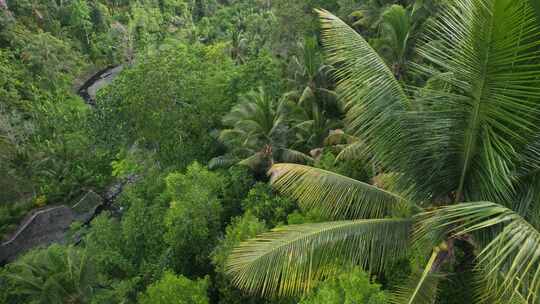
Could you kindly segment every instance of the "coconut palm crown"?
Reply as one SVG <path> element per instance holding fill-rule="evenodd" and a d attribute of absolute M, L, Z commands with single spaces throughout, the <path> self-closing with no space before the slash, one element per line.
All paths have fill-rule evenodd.
<path fill-rule="evenodd" d="M 433 303 L 437 296 L 437 286 L 444 278 L 445 265 L 453 263 L 456 245 L 473 247 L 471 262 L 475 278 L 476 303 L 539 303 L 540 269 L 540 25 L 528 0 L 451 0 L 429 26 L 417 50 L 423 64 L 411 64 L 413 71 L 428 80 L 424 87 L 411 87 L 403 84 L 363 37 L 338 18 L 326 11 L 318 11 L 322 22 L 322 38 L 329 64 L 334 66 L 341 101 L 346 105 L 346 132 L 363 140 L 360 152 L 375 159 L 380 171 L 392 178 L 391 186 L 383 188 L 351 179 L 331 172 L 296 164 L 275 164 L 270 171 L 272 185 L 283 194 L 295 198 L 303 209 L 315 208 L 334 221 L 281 227 L 240 244 L 229 258 L 227 268 L 235 284 L 248 292 L 284 296 L 305 293 L 319 280 L 332 276 L 340 268 L 359 264 L 373 273 L 378 273 L 412 249 L 425 254 L 424 266 L 410 277 L 410 284 L 394 292 L 393 303 Z"/>
<path fill-rule="evenodd" d="M 219 140 L 229 147 L 232 153 L 212 159 L 209 164 L 210 168 L 226 167 L 238 163 L 249 167 L 256 171 L 265 171 L 276 161 L 283 161 L 299 163 L 306 163 L 312 160 L 310 156 L 290 148 L 291 127 L 290 127 L 292 106 L 285 97 L 275 100 L 260 87 L 258 91 L 252 91 L 242 97 L 241 102 L 232 109 L 223 119 L 223 124 L 229 128 L 222 130 L 219 135 Z"/>

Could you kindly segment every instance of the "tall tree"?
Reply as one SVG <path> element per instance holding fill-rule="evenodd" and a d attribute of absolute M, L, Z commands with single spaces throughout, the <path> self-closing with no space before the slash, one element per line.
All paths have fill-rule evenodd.
<path fill-rule="evenodd" d="M 428 64 L 414 66 L 419 73 L 432 79 L 426 88 L 404 88 L 384 61 L 360 35 L 338 18 L 325 11 L 320 11 L 324 43 L 331 63 L 338 67 L 338 89 L 348 109 L 346 122 L 349 133 L 362 139 L 365 153 L 372 155 L 386 172 L 392 172 L 392 188 L 384 189 L 325 171 L 301 165 L 279 164 L 272 168 L 272 183 L 281 192 L 296 199 L 303 208 L 317 208 L 337 222 L 281 227 L 242 244 L 234 251 L 228 263 L 228 270 L 236 284 L 243 289 L 269 294 L 289 295 L 310 290 L 315 280 L 332 275 L 339 266 L 359 264 L 374 272 L 384 269 L 388 262 L 403 255 L 411 245 L 409 235 L 414 230 L 414 245 L 425 254 L 425 266 L 411 276 L 410 283 L 394 294 L 394 303 L 432 303 L 435 299 L 442 269 L 455 261 L 452 257 L 457 249 L 473 248 L 470 259 L 478 283 L 471 287 L 478 291 L 478 303 L 537 303 L 540 295 L 540 227 L 536 218 L 540 195 L 539 180 L 540 86 L 540 25 L 536 22 L 532 6 L 525 0 L 460 0 L 447 5 L 430 27 L 418 53 Z"/>

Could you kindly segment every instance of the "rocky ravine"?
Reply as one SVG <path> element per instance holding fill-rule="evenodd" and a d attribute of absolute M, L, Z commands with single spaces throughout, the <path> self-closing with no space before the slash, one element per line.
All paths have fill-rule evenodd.
<path fill-rule="evenodd" d="M 71 225 L 75 222 L 79 222 L 87 224 L 102 211 L 107 209 L 111 209 L 114 201 L 122 192 L 126 185 L 135 181 L 137 176 L 129 176 L 124 179 L 110 186 L 103 196 L 101 196 L 92 191 L 87 192 L 81 199 L 71 206 L 64 205 L 47 207 L 33 210 L 26 216 L 15 231 L 0 243 L 0 265 L 13 261 L 17 256 L 34 248 L 49 245 L 53 243 L 62 243 L 66 241 L 66 235 Z M 99 72 L 86 81 L 76 92 L 91 106 L 95 105 L 95 99 L 98 90 L 111 83 L 116 76 L 122 71 L 123 66 L 117 66 L 108 68 Z"/>

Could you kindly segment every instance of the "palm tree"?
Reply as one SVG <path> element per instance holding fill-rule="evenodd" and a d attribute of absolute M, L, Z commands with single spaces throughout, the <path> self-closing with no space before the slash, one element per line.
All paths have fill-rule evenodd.
<path fill-rule="evenodd" d="M 324 64 L 323 57 L 320 51 L 320 47 L 316 37 L 305 37 L 303 42 L 298 44 L 298 55 L 293 56 L 289 66 L 290 73 L 293 77 L 289 81 L 295 89 L 287 93 L 288 96 L 296 99 L 300 105 L 307 104 L 311 104 L 317 102 L 322 109 L 326 111 L 333 110 L 337 107 L 337 95 L 332 89 L 334 84 L 330 78 L 333 70 L 331 65 Z"/>
<path fill-rule="evenodd" d="M 246 58 L 248 49 L 247 42 L 245 35 L 242 31 L 238 30 L 230 30 L 231 44 L 230 49 L 231 57 L 239 64 L 245 63 Z"/>
<path fill-rule="evenodd" d="M 392 0 L 368 0 L 359 5 L 357 1 L 353 1 L 350 5 L 352 5 L 346 13 L 351 20 L 352 18 L 352 26 L 360 30 L 363 35 L 369 36 L 375 33 L 380 24 L 381 15 L 387 7 L 395 2 Z"/>
<path fill-rule="evenodd" d="M 261 88 L 257 91 L 253 91 L 242 97 L 241 102 L 232 109 L 223 119 L 223 124 L 230 127 L 220 132 L 219 138 L 229 149 L 230 153 L 226 155 L 212 159 L 209 164 L 209 168 L 225 167 L 237 163 L 251 167 L 255 171 L 265 171 L 276 161 L 284 161 L 302 163 L 310 162 L 312 158 L 303 153 L 289 148 L 291 133 L 289 125 L 289 119 L 291 108 L 286 99 L 282 98 L 277 102 Z"/>
<path fill-rule="evenodd" d="M 428 0 L 398 1 L 398 4 L 393 4 L 397 1 L 377 0 L 364 3 L 357 11 L 353 12 L 351 16 L 357 19 L 352 25 L 361 29 L 375 49 L 381 54 L 391 68 L 395 75 L 399 80 L 403 80 L 407 73 L 407 62 L 413 57 L 417 36 L 428 19 L 439 10 L 440 0 Z"/>
<path fill-rule="evenodd" d="M 415 32 L 417 24 L 413 23 L 413 17 L 411 12 L 399 5 L 392 5 L 384 10 L 381 17 L 380 30 L 378 38 L 374 39 L 373 43 L 387 61 L 397 79 L 401 80 L 405 72 L 405 66 L 413 51 L 413 36 Z"/>
<path fill-rule="evenodd" d="M 10 283 L 14 285 L 13 289 L 17 294 L 22 296 L 31 303 L 59 303 L 90 303 L 93 294 L 97 291 L 98 285 L 96 274 L 91 266 L 91 262 L 85 252 L 77 249 L 71 246 L 67 247 L 56 245 L 52 245 L 46 249 L 36 250 L 29 253 L 24 256 L 16 262 L 7 266 L 6 276 Z"/>
<path fill-rule="evenodd" d="M 337 67 L 338 89 L 347 109 L 347 133 L 362 139 L 364 153 L 375 158 L 380 167 L 393 178 L 392 187 L 384 189 L 312 167 L 290 164 L 277 164 L 270 169 L 272 185 L 284 194 L 296 199 L 303 209 L 317 208 L 335 222 L 281 227 L 241 244 L 229 258 L 227 269 L 236 285 L 248 291 L 271 295 L 290 295 L 308 291 L 316 281 L 333 275 L 338 267 L 361 265 L 373 272 L 379 272 L 395 259 L 404 256 L 411 246 L 425 255 L 425 265 L 411 276 L 410 283 L 394 293 L 393 303 L 433 303 L 437 294 L 437 286 L 443 279 L 442 272 L 455 262 L 454 253 L 460 247 L 470 253 L 470 264 L 478 282 L 473 287 L 480 303 L 538 303 L 540 286 L 540 52 L 540 26 L 534 18 L 534 11 L 527 0 L 456 0 L 448 4 L 428 27 L 425 39 L 417 51 L 427 65 L 414 64 L 415 72 L 430 78 L 425 88 L 404 87 L 384 61 L 362 37 L 338 18 L 325 11 L 319 11 L 322 22 L 322 36 L 330 63 Z"/>
<path fill-rule="evenodd" d="M 294 89 L 285 94 L 287 98 L 295 102 L 296 106 L 294 116 L 295 123 L 293 127 L 296 134 L 296 146 L 309 149 L 320 148 L 331 130 L 341 127 L 339 116 L 341 115 L 337 100 L 337 94 L 332 90 L 333 86 L 330 76 L 333 69 L 331 66 L 324 64 L 318 41 L 315 37 L 307 37 L 298 47 L 299 55 L 293 56 L 289 67 L 290 71 L 293 76 L 289 81 L 292 85 Z"/>

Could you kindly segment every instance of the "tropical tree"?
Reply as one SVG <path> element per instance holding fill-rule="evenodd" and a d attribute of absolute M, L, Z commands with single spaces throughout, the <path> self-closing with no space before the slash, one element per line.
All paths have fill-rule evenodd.
<path fill-rule="evenodd" d="M 298 43 L 298 54 L 292 57 L 289 69 L 292 76 L 289 80 L 296 90 L 289 92 L 290 95 L 295 95 L 302 101 L 316 97 L 323 99 L 328 99 L 325 104 L 331 105 L 335 103 L 336 95 L 333 91 L 329 90 L 332 86 L 332 82 L 330 79 L 331 66 L 325 64 L 319 48 L 319 44 L 316 37 L 306 37 L 302 42 Z"/>
<path fill-rule="evenodd" d="M 266 93 L 263 89 L 259 87 L 259 90 L 251 92 L 242 97 L 242 101 L 229 112 L 223 119 L 223 124 L 231 128 L 220 131 L 219 138 L 230 150 L 230 154 L 212 159 L 208 165 L 212 168 L 231 165 L 240 161 L 240 164 L 249 166 L 256 171 L 265 171 L 276 161 L 284 161 L 305 163 L 311 161 L 310 157 L 301 152 L 289 148 L 291 132 L 289 125 L 291 108 L 287 105 L 287 101 L 284 97 L 277 101 Z"/>
<path fill-rule="evenodd" d="M 404 75 L 406 62 L 410 58 L 413 51 L 413 41 L 412 37 L 414 33 L 415 25 L 413 22 L 413 14 L 401 5 L 392 5 L 382 12 L 380 27 L 380 33 L 378 38 L 374 39 L 374 44 L 378 50 L 386 59 L 397 79 L 402 79 Z"/>
<path fill-rule="evenodd" d="M 407 80 L 407 62 L 413 58 L 417 37 L 424 25 L 431 17 L 437 13 L 440 7 L 440 0 L 407 0 L 403 1 L 387 0 L 371 0 L 359 5 L 358 9 L 354 10 L 350 15 L 354 20 L 353 27 L 357 28 L 382 56 L 391 67 L 393 72 L 399 80 Z M 348 4 L 343 9 L 347 10 Z"/>
<path fill-rule="evenodd" d="M 35 250 L 25 255 L 15 263 L 9 265 L 5 275 L 10 285 L 10 296 L 21 298 L 21 303 L 90 303 L 92 297 L 98 289 L 97 275 L 92 266 L 92 262 L 86 252 L 75 248 L 53 245 L 45 249 Z"/>
<path fill-rule="evenodd" d="M 375 35 L 380 24 L 382 14 L 390 5 L 395 4 L 396 0 L 370 0 L 360 3 L 358 1 L 350 0 L 340 0 L 340 15 L 348 17 L 352 22 L 353 27 L 360 30 L 362 34 L 367 37 Z"/>
<path fill-rule="evenodd" d="M 303 43 L 299 43 L 299 55 L 293 57 L 289 69 L 293 77 L 289 80 L 295 89 L 287 93 L 287 97 L 294 101 L 298 107 L 296 113 L 296 122 L 293 127 L 296 132 L 297 139 L 296 141 L 297 145 L 306 147 L 311 149 L 321 147 L 325 138 L 329 135 L 330 130 L 339 127 L 339 119 L 340 113 L 337 101 L 337 94 L 332 90 L 333 84 L 330 77 L 332 67 L 324 64 L 323 57 L 319 49 L 319 44 L 316 37 L 308 37 L 304 39 Z"/>
<path fill-rule="evenodd" d="M 369 304 L 384 304 L 388 303 L 388 296 L 380 290 L 381 286 L 372 282 L 368 274 L 358 268 L 352 269 L 354 270 L 339 274 L 335 279 L 324 281 L 315 288 L 315 292 L 311 293 L 300 302 L 300 304 L 337 304 L 346 303 Z"/>
<path fill-rule="evenodd" d="M 166 272 L 161 279 L 148 287 L 145 293 L 140 296 L 138 303 L 145 304 L 209 304 L 207 293 L 208 284 L 207 279 L 200 279 L 196 281 L 193 281 L 183 276 L 177 276 L 170 272 Z"/>
<path fill-rule="evenodd" d="M 453 269 L 456 251 L 468 252 L 470 270 L 476 277 L 472 286 L 480 303 L 538 303 L 540 294 L 540 227 L 539 223 L 540 195 L 540 77 L 540 26 L 535 19 L 533 9 L 528 0 L 455 0 L 443 7 L 440 15 L 430 24 L 418 50 L 426 65 L 413 65 L 416 72 L 431 79 L 424 88 L 405 87 L 363 37 L 338 18 L 325 11 L 319 11 L 322 23 L 322 37 L 331 64 L 337 67 L 338 89 L 347 109 L 347 132 L 362 139 L 362 153 L 374 157 L 384 173 L 391 177 L 391 186 L 385 189 L 322 170 L 295 164 L 277 164 L 270 170 L 273 186 L 284 194 L 296 199 L 303 209 L 316 209 L 336 221 L 281 227 L 242 244 L 231 254 L 227 268 L 236 285 L 248 291 L 284 295 L 307 292 L 316 280 L 332 276 L 339 267 L 359 265 L 372 272 L 378 272 L 413 247 L 425 263 L 393 297 L 393 303 L 434 303 L 444 269 Z"/>

